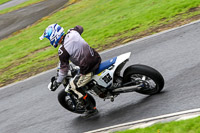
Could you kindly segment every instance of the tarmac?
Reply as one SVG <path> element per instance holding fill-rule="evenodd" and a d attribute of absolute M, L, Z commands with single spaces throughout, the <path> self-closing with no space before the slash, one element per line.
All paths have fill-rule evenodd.
<path fill-rule="evenodd" d="M 46 0 L 41 2 L 40 2 L 14 11 L 4 14 L 0 15 L 0 40 L 9 36 L 13 33 L 33 24 L 37 21 L 44 17 L 49 15 L 62 8 L 68 1 L 69 0 Z"/>
<path fill-rule="evenodd" d="M 191 119 L 200 116 L 200 108 L 196 108 L 198 109 L 193 109 L 179 112 L 163 115 L 150 118 L 134 121 L 121 124 L 107 127 L 94 130 L 86 132 L 83 133 L 111 133 L 113 132 L 126 130 L 130 129 L 143 128 L 151 126 L 157 123 L 164 123 L 173 121 L 177 121 Z M 152 37 L 155 36 L 162 34 L 168 33 L 168 32 L 183 28 L 183 27 L 187 27 L 187 26 L 195 24 L 200 22 L 200 20 L 198 20 L 184 25 L 158 33 L 153 35 L 149 36 L 133 41 L 134 42 L 139 42 L 139 41 L 147 39 Z M 123 46 L 119 46 L 114 48 L 115 49 L 117 49 Z M 128 43 L 125 45 L 130 45 L 132 42 Z M 108 52 L 109 50 L 105 51 L 103 52 Z"/>
<path fill-rule="evenodd" d="M 1 28 L 0 35 L 0 40 L 8 36 L 14 32 L 22 29 L 34 23 L 43 17 L 46 16 L 63 7 L 63 5 L 67 3 L 69 1 L 67 0 L 47 0 L 42 2 L 11 12 L 6 14 L 0 15 L 0 30 Z M 196 109 L 195 109 L 164 115 L 140 120 L 121 124 L 95 130 L 86 132 L 84 133 L 108 133 L 112 132 L 125 130 L 130 129 L 143 128 L 154 125 L 154 124 L 159 123 L 163 123 L 173 121 L 177 121 L 184 120 L 197 117 L 200 116 L 200 108 Z M 0 5 L 0 10 L 10 7 L 8 4 L 11 5 L 12 5 L 8 3 L 10 2 Z M 9 3 L 14 2 L 18 2 L 18 4 L 27 0 L 13 0 Z M 12 4 L 15 5 L 14 3 Z"/>
<path fill-rule="evenodd" d="M 24 2 L 28 0 L 12 0 L 10 1 L 0 5 L 0 10 L 1 10 L 11 7 L 15 6 Z"/>

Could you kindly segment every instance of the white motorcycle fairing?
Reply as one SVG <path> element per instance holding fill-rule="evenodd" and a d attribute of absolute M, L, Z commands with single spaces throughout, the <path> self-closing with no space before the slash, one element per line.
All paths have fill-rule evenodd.
<path fill-rule="evenodd" d="M 87 106 L 88 108 L 90 104 L 96 106 L 96 102 L 92 95 L 97 96 L 103 100 L 110 99 L 112 103 L 116 97 L 122 93 L 136 92 L 141 94 L 148 95 L 153 95 L 159 93 L 163 89 L 164 85 L 164 79 L 162 75 L 155 69 L 149 66 L 138 64 L 130 65 L 124 69 L 123 74 L 121 72 L 124 66 L 129 59 L 132 52 L 129 52 L 113 58 L 108 60 L 101 63 L 98 69 L 89 83 L 82 87 L 85 92 L 86 99 L 90 101 L 83 105 L 75 91 L 67 87 L 72 79 L 76 75 L 78 71 L 75 67 L 71 66 L 71 75 L 66 76 L 62 83 L 65 88 L 59 92 L 58 96 L 58 100 L 61 105 L 62 106 L 69 111 L 74 113 L 81 114 L 87 111 Z"/>
<path fill-rule="evenodd" d="M 113 58 L 101 63 L 99 67 L 99 68 L 95 74 L 92 79 L 96 81 L 97 84 L 101 86 L 106 88 L 112 84 L 113 82 L 113 80 L 114 74 L 117 68 L 122 64 L 126 62 L 130 58 L 131 52 L 129 52 L 124 54 L 123 54 Z"/>

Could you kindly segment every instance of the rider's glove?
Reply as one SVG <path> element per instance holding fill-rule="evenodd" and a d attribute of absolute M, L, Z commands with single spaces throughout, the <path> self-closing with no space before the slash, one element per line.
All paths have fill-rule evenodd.
<path fill-rule="evenodd" d="M 59 83 L 57 82 L 55 77 L 53 77 L 52 76 L 51 81 L 48 86 L 48 88 L 50 91 L 54 91 L 58 88 L 61 83 Z"/>

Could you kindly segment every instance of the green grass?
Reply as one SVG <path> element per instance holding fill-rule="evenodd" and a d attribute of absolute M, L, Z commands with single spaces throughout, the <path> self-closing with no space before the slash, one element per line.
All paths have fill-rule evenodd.
<path fill-rule="evenodd" d="M 164 123 L 156 124 L 150 127 L 144 128 L 140 128 L 132 130 L 120 131 L 115 133 L 200 133 L 200 124 L 199 126 L 200 121 L 200 117 L 196 117 L 198 118 L 188 119 L 190 120 L 178 121 L 172 121 L 174 122 Z"/>
<path fill-rule="evenodd" d="M 4 14 L 18 9 L 31 5 L 39 2 L 43 1 L 45 0 L 29 0 L 27 1 L 22 3 L 18 5 L 11 7 L 1 10 L 0 9 L 0 14 Z M 9 0 L 4 0 L 0 2 L 1 5 L 1 2 L 5 2 L 4 3 L 8 1 L 11 1 Z"/>
<path fill-rule="evenodd" d="M 108 47 L 112 43 L 117 43 L 119 39 L 127 38 L 132 39 L 131 37 L 154 27 L 169 23 L 178 19 L 182 22 L 182 20 L 200 13 L 199 10 L 195 12 L 189 13 L 188 10 L 192 8 L 200 6 L 200 0 L 147 0 L 143 1 L 139 0 L 83 0 L 76 3 L 59 11 L 51 16 L 43 18 L 41 21 L 34 25 L 14 34 L 13 36 L 6 39 L 0 41 L 0 86 L 4 84 L 10 80 L 15 81 L 21 79 L 20 77 L 27 73 L 29 74 L 36 71 L 41 71 L 40 67 L 44 68 L 47 66 L 55 65 L 58 60 L 56 56 L 58 50 L 51 47 L 47 39 L 40 41 L 39 38 L 42 34 L 45 28 L 49 25 L 53 23 L 57 23 L 64 27 L 66 32 L 70 28 L 71 28 L 77 25 L 82 25 L 84 28 L 83 37 L 90 45 L 98 50 L 102 50 Z M 46 50 L 39 50 L 44 48 Z"/>
<path fill-rule="evenodd" d="M 0 3 L 0 5 L 10 1 L 12 0 L 1 0 Z"/>

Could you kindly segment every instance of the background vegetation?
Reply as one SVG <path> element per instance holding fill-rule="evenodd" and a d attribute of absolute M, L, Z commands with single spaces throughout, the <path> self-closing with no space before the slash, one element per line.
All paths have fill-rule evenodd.
<path fill-rule="evenodd" d="M 150 127 L 144 128 L 139 128 L 134 130 L 120 131 L 115 133 L 200 133 L 200 127 L 199 125 L 200 117 L 197 117 L 197 118 L 181 121 L 176 121 L 168 123 L 162 123 L 156 124 Z"/>
<path fill-rule="evenodd" d="M 0 3 L 1 4 L 3 4 L 9 1 L 12 1 L 10 0 L 1 0 Z"/>
<path fill-rule="evenodd" d="M 91 46 L 99 51 L 139 38 L 159 31 L 172 26 L 176 26 L 177 22 L 183 22 L 192 18 L 198 19 L 200 12 L 200 0 L 146 0 L 144 1 L 138 0 L 72 0 L 69 3 L 77 2 L 76 3 L 66 7 L 51 16 L 45 17 L 35 24 L 15 33 L 9 37 L 0 41 L 0 86 L 26 78 L 35 74 L 46 70 L 55 67 L 58 61 L 57 56 L 57 49 L 50 47 L 49 41 L 47 39 L 42 41 L 39 40 L 39 36 L 41 36 L 45 28 L 52 23 L 57 23 L 66 29 L 65 31 L 77 25 L 80 25 L 84 27 L 83 37 Z"/>
<path fill-rule="evenodd" d="M 2 10 L 0 10 L 0 14 L 4 14 L 15 10 L 31 5 L 32 4 L 34 4 L 45 0 L 29 0 L 27 1 L 22 3 L 16 6 L 7 8 Z M 10 0 L 1 0 L 0 3 L 1 4 L 5 3 L 9 1 L 12 1 Z"/>

